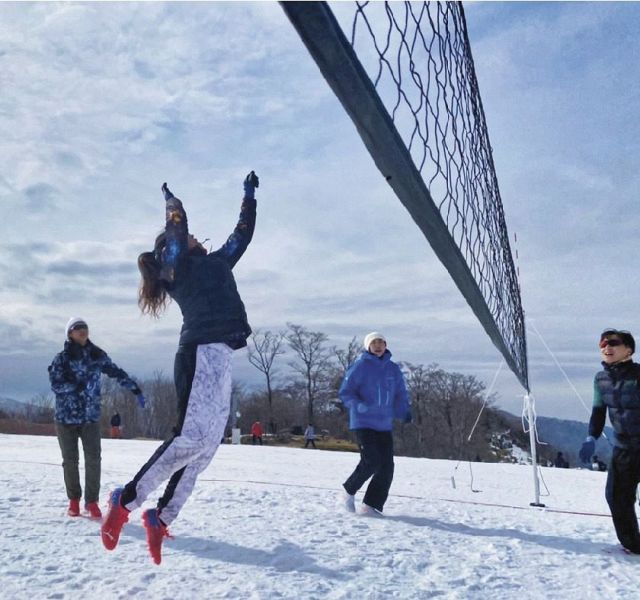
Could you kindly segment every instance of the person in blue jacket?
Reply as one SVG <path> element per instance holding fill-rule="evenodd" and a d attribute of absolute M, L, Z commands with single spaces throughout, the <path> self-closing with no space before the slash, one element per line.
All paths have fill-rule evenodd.
<path fill-rule="evenodd" d="M 343 484 L 344 492 L 341 500 L 348 511 L 355 512 L 355 493 L 371 478 L 365 494 L 360 512 L 365 515 L 380 516 L 388 496 L 394 473 L 392 428 L 394 419 L 410 422 L 411 418 L 408 396 L 403 374 L 398 365 L 391 360 L 391 352 L 387 349 L 386 338 L 380 332 L 372 332 L 364 337 L 364 350 L 356 361 L 349 367 L 339 391 L 340 398 L 349 411 L 350 429 L 355 431 L 360 450 L 360 461 L 352 474 Z"/>
<path fill-rule="evenodd" d="M 232 270 L 247 248 L 253 236 L 256 216 L 255 188 L 260 184 L 258 178 L 252 170 L 244 181 L 244 193 L 239 220 L 233 232 L 219 249 L 209 253 L 189 231 L 186 213 L 181 201 L 173 195 L 165 183 L 162 188 L 165 200 L 165 229 L 156 239 L 154 250 L 139 255 L 138 266 L 142 277 L 138 303 L 143 313 L 158 317 L 172 298 L 182 311 L 183 323 L 174 365 L 174 380 L 178 401 L 178 416 L 173 436 L 161 445 L 129 483 L 112 491 L 109 501 L 109 511 L 101 530 L 103 545 L 110 551 L 117 546 L 122 527 L 128 522 L 129 513 L 142 505 L 150 494 L 167 479 L 167 485 L 155 508 L 144 511 L 142 518 L 151 557 L 156 564 L 160 564 L 162 540 L 168 536 L 168 527 L 175 519 L 192 492 L 198 476 L 210 463 L 223 437 L 230 409 L 231 385 L 231 362 L 233 351 L 246 346 L 246 339 L 251 333 L 243 303 L 238 292 Z"/>
<path fill-rule="evenodd" d="M 637 486 L 640 482 L 640 365 L 632 361 L 632 356 L 635 351 L 635 341 L 630 331 L 609 329 L 601 333 L 599 345 L 603 369 L 596 374 L 594 382 L 594 400 L 588 430 L 588 435 L 579 452 L 580 460 L 591 468 L 596 439 L 602 434 L 608 413 L 614 432 L 613 448 L 607 478 L 605 495 L 610 508 L 615 531 L 620 542 L 627 552 L 640 554 L 640 532 L 635 507 Z"/>
<path fill-rule="evenodd" d="M 91 342 L 86 320 L 73 316 L 66 325 L 64 350 L 56 355 L 48 369 L 51 388 L 55 395 L 55 428 L 63 459 L 64 480 L 69 504 L 67 515 L 74 517 L 79 516 L 82 491 L 79 475 L 79 459 L 78 440 L 82 441 L 85 469 L 85 508 L 92 518 L 101 518 L 101 512 L 98 504 L 101 473 L 101 443 L 100 430 L 101 402 L 101 375 L 105 374 L 136 395 L 140 405 L 144 406 L 145 400 L 137 383 L 115 364 L 103 350 Z"/>

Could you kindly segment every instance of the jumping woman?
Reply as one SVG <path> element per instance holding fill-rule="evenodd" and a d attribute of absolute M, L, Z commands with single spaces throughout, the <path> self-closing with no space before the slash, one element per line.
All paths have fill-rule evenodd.
<path fill-rule="evenodd" d="M 143 313 L 158 318 L 172 298 L 181 308 L 183 322 L 174 367 L 174 379 L 178 401 L 178 415 L 173 437 L 162 444 L 128 484 L 111 491 L 108 514 L 101 528 L 103 545 L 110 551 L 117 546 L 122 527 L 128 522 L 130 512 L 142 505 L 149 495 L 167 479 L 168 483 L 155 508 L 144 511 L 142 517 L 150 553 L 154 562 L 160 565 L 162 540 L 168 536 L 168 527 L 177 516 L 193 490 L 197 477 L 210 463 L 222 439 L 230 410 L 232 352 L 246 345 L 246 339 L 251 333 L 243 303 L 238 293 L 232 269 L 244 253 L 253 236 L 256 216 L 255 188 L 260 184 L 253 170 L 244 181 L 244 193 L 239 220 L 233 233 L 217 251 L 208 253 L 199 241 L 189 233 L 186 213 L 180 200 L 173 195 L 165 183 L 162 187 L 166 203 L 166 228 L 156 239 L 153 251 L 142 253 L 137 260 L 142 278 L 139 293 L 139 305 Z"/>

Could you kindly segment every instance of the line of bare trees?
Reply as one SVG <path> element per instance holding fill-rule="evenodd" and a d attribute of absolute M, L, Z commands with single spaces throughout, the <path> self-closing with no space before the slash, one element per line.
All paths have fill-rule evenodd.
<path fill-rule="evenodd" d="M 273 402 L 274 395 L 273 382 L 280 372 L 279 365 L 275 365 L 277 357 L 286 353 L 285 344 L 291 352 L 293 359 L 287 361 L 287 365 L 291 370 L 288 375 L 289 383 L 287 394 L 300 398 L 301 388 L 306 406 L 306 421 L 311 424 L 319 414 L 336 405 L 338 387 L 348 367 L 357 357 L 359 348 L 354 337 L 350 342 L 346 350 L 328 346 L 328 336 L 322 332 L 312 331 L 298 324 L 288 323 L 287 329 L 276 332 L 258 330 L 251 335 L 248 341 L 248 361 L 265 376 L 269 413 L 267 417 L 269 423 L 274 423 Z"/>
<path fill-rule="evenodd" d="M 307 423 L 313 423 L 317 431 L 324 431 L 337 438 L 349 438 L 348 415 L 338 396 L 338 390 L 348 368 L 363 350 L 354 336 L 343 349 L 332 345 L 324 332 L 310 330 L 299 324 L 289 323 L 281 331 L 257 330 L 248 339 L 248 360 L 262 375 L 264 385 L 250 387 L 240 382 L 233 382 L 232 407 L 228 430 L 234 425 L 246 433 L 256 419 L 262 421 L 269 433 L 302 432 Z M 494 409 L 494 398 L 485 398 L 485 385 L 473 376 L 443 370 L 435 364 L 425 365 L 400 362 L 411 399 L 413 423 L 398 424 L 394 433 L 397 453 L 405 455 L 438 458 L 491 460 L 490 445 L 491 434 L 503 425 L 498 411 Z M 170 435 L 176 419 L 176 397 L 173 381 L 157 372 L 150 380 L 140 382 L 148 401 L 147 408 L 139 409 L 133 396 L 110 379 L 103 379 L 103 400 L 102 423 L 104 433 L 108 432 L 110 416 L 117 412 L 121 415 L 124 437 L 141 437 L 164 439 Z M 41 419 L 45 414 L 51 417 L 53 398 L 39 398 L 36 411 Z M 475 425 L 474 436 L 468 437 Z"/>
<path fill-rule="evenodd" d="M 271 431 L 312 423 L 338 437 L 348 437 L 348 416 L 338 396 L 338 390 L 348 368 L 360 354 L 362 348 L 353 337 L 345 348 L 330 346 L 327 335 L 318 331 L 312 331 L 300 325 L 288 323 L 286 329 L 277 332 L 256 330 L 249 340 L 249 362 L 264 375 L 266 391 L 256 391 L 244 397 L 241 424 L 247 426 L 257 418 L 268 424 Z M 435 364 L 427 366 L 401 363 L 412 405 L 413 423 L 396 425 L 395 440 L 397 451 L 403 455 L 424 456 L 438 458 L 491 459 L 489 441 L 491 437 L 491 426 L 495 424 L 494 398 L 485 398 L 485 385 L 473 376 L 444 371 Z M 474 435 L 468 439 L 477 418 Z M 283 363 L 290 368 L 283 372 Z M 302 414 L 303 404 L 307 414 Z"/>

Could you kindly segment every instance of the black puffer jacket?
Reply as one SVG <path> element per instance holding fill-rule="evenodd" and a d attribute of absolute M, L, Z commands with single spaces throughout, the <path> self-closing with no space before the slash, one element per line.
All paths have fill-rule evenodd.
<path fill-rule="evenodd" d="M 244 253 L 253 236 L 256 217 L 256 200 L 243 198 L 239 220 L 236 227 L 223 246 L 214 252 L 207 254 L 197 251 L 187 252 L 188 234 L 187 218 L 181 201 L 171 195 L 167 200 L 166 246 L 161 256 L 162 271 L 168 293 L 178 304 L 184 317 L 179 344 L 191 344 L 226 343 L 234 349 L 246 346 L 246 339 L 251 333 L 244 305 L 238 292 L 232 269 Z"/>
<path fill-rule="evenodd" d="M 589 434 L 596 438 L 600 436 L 604 427 L 607 411 L 615 434 L 615 445 L 624 448 L 640 448 L 640 365 L 631 361 L 613 364 L 609 365 L 603 362 L 603 370 L 596 374 L 594 382 L 594 397 L 593 410 L 589 427 Z"/>

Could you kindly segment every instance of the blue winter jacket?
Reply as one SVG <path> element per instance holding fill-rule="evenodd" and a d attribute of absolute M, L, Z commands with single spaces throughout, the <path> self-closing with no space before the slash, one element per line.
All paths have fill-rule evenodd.
<path fill-rule="evenodd" d="M 101 390 L 100 379 L 102 373 L 116 379 L 120 385 L 139 395 L 141 391 L 135 381 L 128 376 L 126 372 L 113 363 L 106 353 L 89 340 L 84 347 L 70 340 L 65 342 L 63 351 L 56 355 L 52 363 L 48 368 L 51 387 L 56 396 L 55 421 L 64 424 L 81 424 L 99 421 L 101 412 Z"/>
<path fill-rule="evenodd" d="M 350 412 L 350 430 L 367 428 L 379 431 L 391 431 L 393 426 L 393 418 L 403 419 L 409 415 L 410 410 L 404 377 L 398 365 L 391 360 L 391 353 L 386 349 L 384 355 L 380 358 L 367 351 L 363 351 L 359 358 L 350 366 L 339 391 L 339 396 Z"/>

